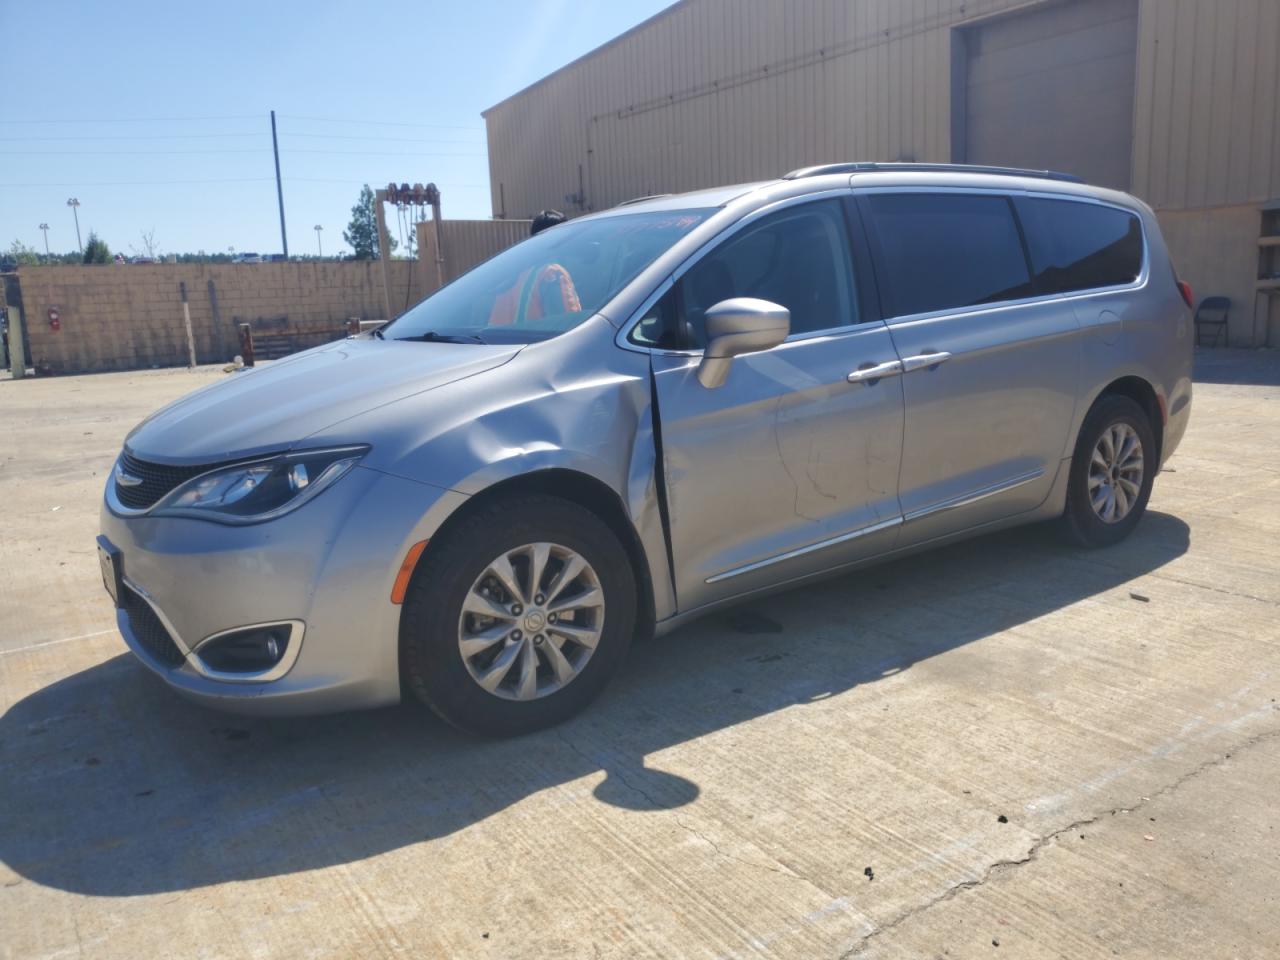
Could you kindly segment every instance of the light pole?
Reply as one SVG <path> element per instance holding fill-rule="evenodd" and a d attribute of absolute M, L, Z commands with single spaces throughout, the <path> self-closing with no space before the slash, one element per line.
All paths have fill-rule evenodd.
<path fill-rule="evenodd" d="M 322 225 L 317 224 L 314 227 L 317 237 L 318 256 L 322 258 L 321 232 L 323 229 Z"/>
<path fill-rule="evenodd" d="M 81 239 L 78 221 L 78 208 L 81 202 L 75 197 L 67 199 L 67 205 L 72 208 L 75 221 L 78 245 L 81 253 L 83 256 L 83 244 Z"/>
<path fill-rule="evenodd" d="M 44 243 L 46 250 L 46 256 L 49 256 L 49 251 L 47 233 L 50 226 L 46 223 L 40 223 L 39 228 L 44 232 Z"/>

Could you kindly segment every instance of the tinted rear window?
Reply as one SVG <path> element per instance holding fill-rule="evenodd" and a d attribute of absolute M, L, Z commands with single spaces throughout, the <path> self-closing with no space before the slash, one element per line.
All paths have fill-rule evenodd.
<path fill-rule="evenodd" d="M 1060 293 L 1133 283 L 1140 274 L 1143 260 L 1143 237 L 1138 217 L 1123 210 L 1091 203 L 1037 198 L 1021 198 L 1016 201 L 1026 234 L 1039 293 Z"/>
<path fill-rule="evenodd" d="M 869 195 L 868 205 L 880 252 L 881 277 L 888 315 L 898 316 L 957 308 L 1033 296 L 1025 257 L 1010 203 L 1004 196 L 978 195 L 901 193 Z"/>

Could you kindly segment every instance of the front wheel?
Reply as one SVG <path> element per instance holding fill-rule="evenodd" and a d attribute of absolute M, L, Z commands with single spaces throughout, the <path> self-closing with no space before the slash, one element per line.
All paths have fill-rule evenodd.
<path fill-rule="evenodd" d="M 1097 402 L 1086 417 L 1073 454 L 1063 527 L 1068 539 L 1082 546 L 1096 547 L 1114 544 L 1128 536 L 1145 512 L 1157 466 L 1155 437 L 1146 413 L 1139 404 L 1126 396 L 1107 396 Z"/>
<path fill-rule="evenodd" d="M 535 495 L 492 504 L 467 517 L 434 541 L 413 577 L 401 617 L 401 646 L 404 677 L 415 694 L 449 723 L 470 732 L 492 736 L 510 736 L 555 724 L 578 712 L 603 689 L 625 655 L 635 627 L 636 583 L 625 550 L 605 523 L 581 506 L 552 497 Z"/>

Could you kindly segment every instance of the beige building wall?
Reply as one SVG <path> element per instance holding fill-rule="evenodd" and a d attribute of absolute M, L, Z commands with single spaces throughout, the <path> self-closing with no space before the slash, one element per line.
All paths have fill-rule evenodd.
<path fill-rule="evenodd" d="M 528 237 L 531 224 L 529 220 L 445 220 L 441 221 L 439 227 L 443 250 L 443 278 L 448 282 L 485 260 Z M 418 247 L 423 268 L 436 276 L 437 248 L 435 223 L 429 220 L 417 223 Z"/>
<path fill-rule="evenodd" d="M 965 80 L 955 52 L 959 28 L 973 27 L 994 16 L 1034 11 L 1068 0 L 685 0 L 486 112 L 494 215 L 523 218 L 551 205 L 575 214 L 609 207 L 631 197 L 774 177 L 794 167 L 835 160 L 951 161 L 954 155 L 953 91 Z M 1258 204 L 1280 193 L 1280 0 L 1140 0 L 1135 76 L 1131 191 L 1154 205 L 1170 228 L 1180 271 L 1197 278 L 1197 294 L 1224 293 L 1239 304 L 1230 334 L 1234 343 L 1252 343 Z M 1207 244 L 1184 237 L 1189 222 L 1219 255 L 1187 262 Z M 1167 211 L 1203 211 L 1192 218 L 1166 216 Z M 1241 209 L 1254 209 L 1253 224 Z"/>

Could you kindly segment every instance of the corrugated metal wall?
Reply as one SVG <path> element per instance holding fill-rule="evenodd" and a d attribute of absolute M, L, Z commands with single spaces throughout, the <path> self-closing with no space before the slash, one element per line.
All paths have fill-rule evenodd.
<path fill-rule="evenodd" d="M 852 158 L 939 160 L 950 159 L 950 25 L 961 18 L 1015 8 L 1017 0 L 687 0 L 487 112 L 494 214 L 525 217 L 578 191 L 580 164 L 587 205 L 598 210 L 637 195 L 772 177 L 809 163 Z"/>
<path fill-rule="evenodd" d="M 1197 208 L 1263 200 L 1280 195 L 1280 0 L 1143 0 L 1140 12 L 1135 116 L 1134 191 L 1158 208 Z"/>
<path fill-rule="evenodd" d="M 453 220 L 443 219 L 440 224 L 444 255 L 444 279 L 448 282 L 480 263 L 529 236 L 531 224 L 529 220 Z M 436 256 L 435 229 L 433 222 L 429 220 L 417 223 L 418 248 L 421 252 L 419 260 L 434 285 Z"/>
<path fill-rule="evenodd" d="M 573 212 L 604 208 L 634 196 L 770 177 L 809 163 L 846 159 L 951 160 L 952 27 L 1039 4 L 1009 0 L 686 0 L 486 113 L 494 214 L 523 218 L 551 205 Z M 1280 0 L 1142 0 L 1140 6 L 1132 189 L 1158 206 L 1180 207 L 1237 203 L 1280 195 Z"/>

